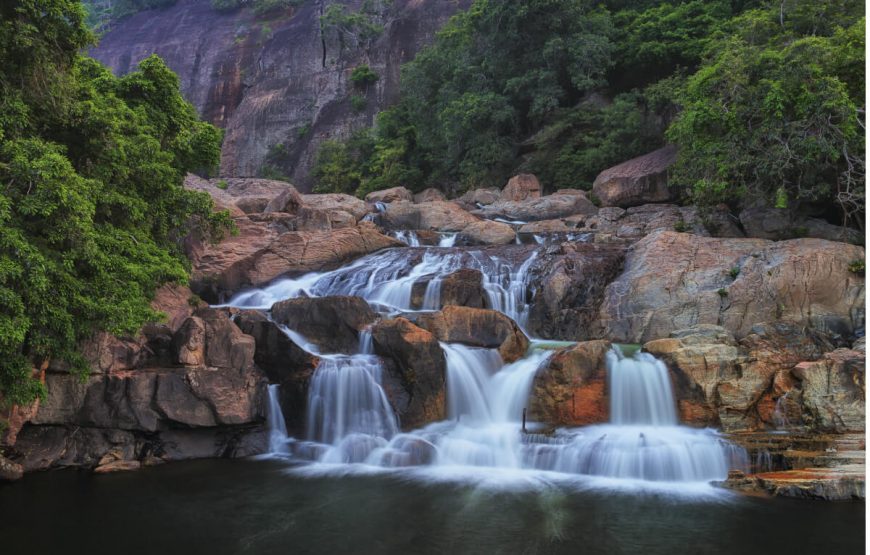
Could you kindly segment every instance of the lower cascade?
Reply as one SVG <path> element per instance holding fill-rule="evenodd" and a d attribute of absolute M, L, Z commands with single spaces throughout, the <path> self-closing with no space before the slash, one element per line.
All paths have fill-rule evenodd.
<path fill-rule="evenodd" d="M 525 358 L 505 365 L 496 350 L 441 343 L 447 362 L 447 419 L 407 433 L 402 433 L 382 386 L 382 365 L 371 352 L 370 341 L 364 334 L 358 355 L 322 355 L 308 390 L 307 438 L 300 440 L 287 439 L 282 418 L 275 418 L 271 412 L 277 404 L 275 386 L 270 387 L 271 452 L 327 463 L 339 464 L 358 463 L 381 467 L 429 466 L 438 467 L 487 467 L 550 471 L 561 473 L 662 482 L 704 482 L 726 478 L 730 469 L 748 467 L 746 451 L 727 442 L 714 430 L 685 428 L 679 425 L 666 366 L 646 352 L 627 357 L 615 346 L 607 355 L 611 418 L 608 424 L 558 429 L 549 433 L 528 433 L 523 430 L 524 411 L 536 372 L 550 358 L 552 351 L 534 348 Z"/>

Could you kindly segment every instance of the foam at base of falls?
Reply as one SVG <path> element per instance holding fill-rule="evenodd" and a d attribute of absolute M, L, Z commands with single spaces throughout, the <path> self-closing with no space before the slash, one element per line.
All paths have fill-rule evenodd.
<path fill-rule="evenodd" d="M 531 442 L 524 446 L 524 462 L 529 467 L 544 470 L 617 478 L 653 481 L 708 481 L 726 478 L 730 468 L 746 468 L 745 451 L 729 443 L 712 430 L 700 430 L 677 426 L 619 426 L 611 424 L 585 427 L 571 430 L 561 430 L 553 443 Z"/>
<path fill-rule="evenodd" d="M 553 352 L 540 350 L 512 364 L 503 365 L 496 350 L 441 343 L 447 362 L 448 419 L 408 433 L 400 433 L 380 384 L 379 367 L 373 356 L 330 357 L 336 367 L 319 368 L 312 386 L 309 411 L 321 411 L 308 419 L 323 431 L 309 428 L 309 441 L 292 444 L 295 456 L 332 464 L 361 464 L 384 468 L 420 467 L 457 469 L 473 467 L 547 472 L 640 482 L 699 483 L 725 479 L 730 469 L 748 470 L 749 463 L 745 450 L 726 441 L 716 432 L 660 423 L 676 421 L 666 368 L 649 354 L 639 353 L 628 359 L 615 350 L 608 357 L 610 383 L 627 391 L 611 400 L 616 419 L 649 421 L 642 424 L 606 424 L 558 430 L 551 434 L 530 434 L 522 432 L 520 422 L 536 372 Z M 638 402 L 642 408 L 620 413 L 623 403 Z M 653 389 L 654 394 L 637 396 L 634 387 Z M 356 391 L 356 398 L 347 397 L 347 391 Z M 328 380 L 328 388 L 317 380 Z M 321 398 L 331 395 L 329 404 Z"/>

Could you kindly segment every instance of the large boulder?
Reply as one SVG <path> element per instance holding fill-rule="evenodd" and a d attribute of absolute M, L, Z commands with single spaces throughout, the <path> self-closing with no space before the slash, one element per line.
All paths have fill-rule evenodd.
<path fill-rule="evenodd" d="M 864 249 L 856 246 L 815 239 L 800 239 L 775 243 L 757 239 L 727 239 L 700 237 L 691 234 L 659 231 L 649 235 L 634 245 L 627 255 L 623 273 L 607 287 L 600 312 L 603 335 L 616 341 L 635 343 L 666 337 L 675 330 L 701 324 L 719 324 L 740 338 L 747 335 L 754 323 L 786 319 L 847 336 L 864 323 L 864 278 L 848 269 L 855 259 L 864 259 Z"/>
<path fill-rule="evenodd" d="M 478 245 L 504 245 L 514 243 L 516 238 L 516 234 L 513 228 L 509 225 L 504 223 L 485 220 L 470 223 L 465 227 L 460 234 L 461 240 L 467 244 Z"/>
<path fill-rule="evenodd" d="M 441 311 L 418 316 L 417 325 L 429 331 L 441 341 L 461 343 L 472 346 L 490 348 L 497 348 L 504 362 L 509 363 L 523 357 L 528 349 L 529 340 L 512 319 L 501 313 L 494 310 L 455 306 L 445 306 Z"/>
<path fill-rule="evenodd" d="M 401 230 L 416 229 L 450 232 L 456 232 L 461 231 L 470 224 L 474 223 L 479 220 L 454 202 L 438 201 L 433 201 L 421 204 L 416 204 L 406 201 L 397 201 L 387 205 L 381 217 L 382 222 L 387 229 Z"/>
<path fill-rule="evenodd" d="M 382 234 L 373 224 L 362 222 L 356 226 L 328 231 L 276 233 L 265 226 L 248 221 L 241 221 L 240 235 L 229 238 L 217 245 L 202 244 L 191 252 L 193 267 L 190 287 L 208 301 L 219 301 L 240 288 L 261 286 L 285 274 L 325 270 L 334 268 L 353 258 L 385 248 L 405 245 L 399 241 Z"/>
<path fill-rule="evenodd" d="M 189 189 L 206 192 L 214 199 L 216 208 L 230 211 L 231 215 L 235 217 L 246 214 L 256 214 L 266 212 L 268 207 L 272 206 L 269 211 L 274 211 L 294 213 L 296 207 L 300 206 L 300 195 L 293 186 L 285 182 L 273 180 L 254 178 L 224 178 L 205 180 L 189 173 L 185 179 L 184 186 Z"/>
<path fill-rule="evenodd" d="M 600 337 L 598 328 L 599 310 L 608 284 L 614 280 L 621 270 L 624 256 L 623 250 L 614 246 L 577 243 L 567 243 L 547 251 L 535 265 L 533 285 L 537 292 L 529 314 L 529 330 L 536 336 L 567 340 L 580 340 Z"/>
<path fill-rule="evenodd" d="M 397 201 L 414 201 L 414 197 L 410 191 L 404 187 L 399 186 L 387 189 L 375 191 L 368 193 L 365 197 L 365 202 L 370 204 L 381 203 L 389 203 Z"/>
<path fill-rule="evenodd" d="M 609 398 L 607 390 L 607 376 L 606 355 L 611 346 L 608 341 L 596 340 L 583 342 L 559 351 L 549 360 L 548 364 L 540 369 L 534 379 L 530 396 L 529 415 L 532 420 L 556 426 L 579 426 L 607 422 L 609 418 Z"/>
<path fill-rule="evenodd" d="M 624 208 L 648 203 L 665 202 L 673 199 L 675 195 L 669 187 L 667 174 L 669 168 L 676 160 L 677 151 L 675 146 L 669 145 L 651 153 L 635 158 L 603 171 L 597 176 L 593 184 L 593 193 L 600 201 L 602 206 L 616 206 Z"/>
<path fill-rule="evenodd" d="M 467 268 L 462 268 L 439 279 L 437 286 L 439 294 L 438 309 L 448 305 L 466 306 L 476 308 L 487 308 L 488 296 L 483 284 L 483 274 L 478 270 Z M 431 278 L 416 281 L 412 288 L 411 306 L 418 310 L 423 307 L 425 294 L 431 283 Z"/>
<path fill-rule="evenodd" d="M 292 223 L 293 231 L 331 231 L 329 230 L 353 227 L 357 222 L 356 216 L 350 212 L 336 208 L 324 209 L 304 205 L 298 209 L 296 217 Z"/>
<path fill-rule="evenodd" d="M 288 299 L 274 304 L 271 309 L 273 319 L 276 323 L 285 325 L 318 347 L 322 352 L 352 354 L 359 352 L 359 334 L 376 320 L 377 316 L 366 301 L 360 297 L 344 296 L 331 296 L 329 297 Z"/>
<path fill-rule="evenodd" d="M 865 429 L 865 353 L 848 349 L 838 349 L 824 355 L 820 360 L 798 363 L 793 370 L 794 376 L 800 381 L 805 423 L 816 430 L 840 433 L 852 431 L 862 433 Z"/>
<path fill-rule="evenodd" d="M 385 381 L 385 391 L 398 415 L 402 429 L 415 429 L 429 423 L 445 419 L 446 401 L 446 364 L 444 354 L 435 336 L 404 318 L 380 320 L 372 329 L 373 345 L 376 353 L 392 362 L 387 365 L 387 377 Z"/>
<path fill-rule="evenodd" d="M 521 201 L 511 201 L 501 200 L 471 212 L 487 219 L 494 219 L 499 218 L 507 220 L 524 222 L 557 219 L 579 214 L 593 214 L 597 213 L 597 207 L 582 194 L 573 194 L 558 193 L 541 197 L 531 197 Z"/>
<path fill-rule="evenodd" d="M 330 211 L 335 210 L 343 211 L 349 213 L 357 221 L 361 220 L 368 212 L 365 201 L 354 196 L 341 193 L 328 193 L 324 194 L 308 194 L 302 195 L 303 205 L 313 208 Z"/>
<path fill-rule="evenodd" d="M 540 183 L 534 174 L 520 174 L 511 178 L 500 194 L 500 200 L 509 201 L 523 201 L 529 199 L 533 199 L 540 198 L 542 194 L 542 188 Z"/>

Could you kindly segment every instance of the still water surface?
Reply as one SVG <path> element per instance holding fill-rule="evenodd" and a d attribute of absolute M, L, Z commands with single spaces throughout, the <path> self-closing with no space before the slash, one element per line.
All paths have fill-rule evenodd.
<path fill-rule="evenodd" d="M 307 553 L 468 554 L 685 554 L 864 553 L 864 504 L 751 498 L 711 490 L 680 493 L 601 488 L 601 482 L 565 481 L 539 473 L 501 476 L 488 470 L 456 480 L 446 474 L 442 477 L 397 473 L 329 473 L 276 460 L 214 460 L 171 464 L 135 472 L 101 476 L 79 471 L 58 471 L 29 475 L 18 483 L 0 486 L 0 539 L 4 553 L 161 554 Z"/>

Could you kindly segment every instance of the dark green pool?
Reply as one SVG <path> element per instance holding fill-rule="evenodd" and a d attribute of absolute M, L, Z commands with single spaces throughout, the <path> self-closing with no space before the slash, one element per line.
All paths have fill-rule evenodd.
<path fill-rule="evenodd" d="M 585 488 L 537 479 L 500 485 L 415 478 L 396 474 L 334 476 L 298 475 L 285 462 L 245 460 L 178 463 L 131 473 L 99 476 L 77 471 L 60 471 L 30 475 L 18 483 L 0 487 L 0 540 L 3 554 L 63 554 L 286 553 L 448 553 L 685 554 L 864 553 L 864 504 L 749 498 L 728 494 L 695 496 Z"/>

